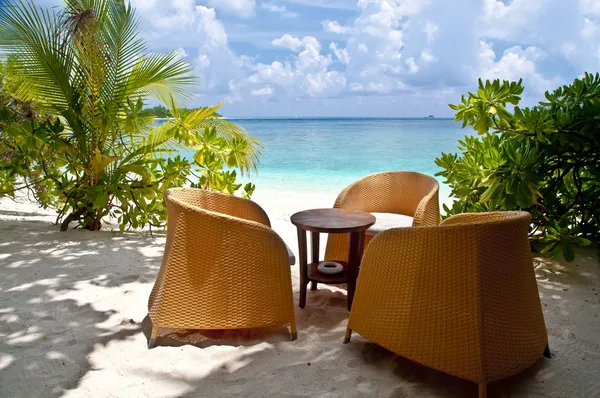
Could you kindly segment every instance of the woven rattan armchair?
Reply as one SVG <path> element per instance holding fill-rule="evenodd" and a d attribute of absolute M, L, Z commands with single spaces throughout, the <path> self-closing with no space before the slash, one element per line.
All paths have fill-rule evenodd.
<path fill-rule="evenodd" d="M 152 330 L 149 347 L 153 347 L 160 328 L 205 329 L 231 329 L 254 328 L 289 324 L 292 339 L 296 339 L 296 329 L 288 251 L 284 242 L 270 227 L 269 219 L 261 207 L 251 201 L 236 197 L 200 189 L 178 188 L 167 190 L 166 197 L 168 222 L 166 246 L 161 267 L 149 299 L 149 316 L 152 322 Z"/>
<path fill-rule="evenodd" d="M 373 239 L 364 254 L 346 334 L 345 343 L 349 342 L 352 330 L 383 347 L 404 357 L 438 370 L 479 384 L 480 397 L 485 397 L 487 384 L 514 374 L 532 365 L 543 354 L 549 356 L 547 333 L 542 312 L 528 239 L 528 227 L 532 217 L 526 212 L 498 212 L 494 213 L 463 214 L 448 218 L 439 227 L 399 228 L 382 232 Z"/>
<path fill-rule="evenodd" d="M 344 189 L 337 198 L 334 207 L 349 210 L 358 210 L 371 213 L 392 213 L 412 217 L 408 225 L 417 226 L 431 226 L 438 225 L 440 221 L 439 202 L 439 184 L 435 178 L 421 173 L 404 171 L 390 171 L 371 174 L 356 181 Z M 349 243 L 347 234 L 331 234 L 328 238 L 325 255 L 325 259 L 331 261 L 347 261 Z M 366 247 L 373 235 L 367 231 L 364 247 Z"/>

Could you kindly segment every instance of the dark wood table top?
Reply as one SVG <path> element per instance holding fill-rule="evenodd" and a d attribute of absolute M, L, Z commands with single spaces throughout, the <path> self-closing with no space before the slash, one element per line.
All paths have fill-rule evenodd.
<path fill-rule="evenodd" d="M 290 219 L 293 224 L 308 231 L 326 233 L 343 233 L 358 232 L 367 229 L 376 222 L 376 218 L 372 215 L 366 212 L 351 210 L 343 210 L 335 208 L 327 208 L 323 209 L 312 209 L 299 212 L 292 215 Z"/>

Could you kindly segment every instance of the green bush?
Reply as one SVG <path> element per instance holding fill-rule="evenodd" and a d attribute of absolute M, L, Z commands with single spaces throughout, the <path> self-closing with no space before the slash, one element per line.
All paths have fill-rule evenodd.
<path fill-rule="evenodd" d="M 78 221 L 85 229 L 98 230 L 108 217 L 117 219 L 121 229 L 163 225 L 165 221 L 164 191 L 171 187 L 190 185 L 234 194 L 242 186 L 236 183 L 237 171 L 247 172 L 256 166 L 260 153 L 260 144 L 240 127 L 214 116 L 220 105 L 187 111 L 177 104 L 189 98 L 196 80 L 188 74 L 193 70 L 177 53 L 167 54 L 150 53 L 139 33 L 140 22 L 133 9 L 121 0 L 66 0 L 63 11 L 43 9 L 30 2 L 0 7 L 0 48 L 11 59 L 3 68 L 0 101 L 0 195 L 15 195 L 16 190 L 27 189 L 42 206 L 57 209 L 58 221 L 65 230 L 71 221 Z M 144 112 L 144 102 L 151 97 L 161 101 L 172 118 L 158 127 L 153 125 L 153 117 Z M 36 114 L 25 118 L 13 104 L 31 105 Z M 247 183 L 241 195 L 249 196 L 255 186 Z M 194 153 L 192 161 L 184 157 L 188 153 Z"/>
<path fill-rule="evenodd" d="M 160 105 L 149 108 L 144 108 L 143 113 L 149 116 L 152 116 L 156 118 L 167 118 L 171 117 L 170 111 L 165 106 Z M 204 109 L 204 107 L 192 109 L 185 108 L 181 108 L 181 111 L 189 113 L 193 111 Z M 215 112 L 213 116 L 217 117 L 221 117 L 221 115 Z"/>
<path fill-rule="evenodd" d="M 480 81 L 477 92 L 462 96 L 461 103 L 449 106 L 456 111 L 455 121 L 462 121 L 463 127 L 472 126 L 479 136 L 467 136 L 459 142 L 460 155 L 443 153 L 435 163 L 444 170 L 437 174 L 445 177 L 455 200 L 451 208 L 444 206 L 447 216 L 463 212 L 476 212 L 519 209 L 531 212 L 533 216 L 530 238 L 534 246 L 554 257 L 561 255 L 568 261 L 574 260 L 574 246 L 591 244 L 589 238 L 598 239 L 600 217 L 600 76 L 586 73 L 584 77 L 545 95 L 546 100 L 531 108 L 518 107 L 523 89 L 522 82 Z"/>

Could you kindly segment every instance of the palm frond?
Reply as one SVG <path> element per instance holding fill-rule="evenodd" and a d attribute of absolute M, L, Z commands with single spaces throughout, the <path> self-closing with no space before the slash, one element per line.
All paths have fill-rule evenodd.
<path fill-rule="evenodd" d="M 178 101 L 183 101 L 191 97 L 191 93 L 187 90 L 197 82 L 197 77 L 189 75 L 193 70 L 192 66 L 179 57 L 177 51 L 170 54 L 149 54 L 138 59 L 128 76 L 127 83 L 121 93 L 124 96 L 134 96 L 138 95 L 147 96 L 158 99 L 164 98 L 168 93 L 172 94 Z"/>
<path fill-rule="evenodd" d="M 73 53 L 69 47 L 63 48 L 63 36 L 57 28 L 59 24 L 59 18 L 57 14 L 36 6 L 31 1 L 25 3 L 21 2 L 19 6 L 9 4 L 0 7 L 0 23 L 3 33 L 0 39 L 0 49 L 16 57 L 23 66 L 20 73 L 26 82 L 16 94 L 24 100 L 35 98 L 46 107 L 59 112 L 73 105 L 76 100 L 74 89 L 71 84 L 72 75 L 76 74 Z"/>
<path fill-rule="evenodd" d="M 115 1 L 110 3 L 109 16 L 102 33 L 109 57 L 108 61 L 109 63 L 107 81 L 103 94 L 106 101 L 113 101 L 120 100 L 127 97 L 127 93 L 121 92 L 127 88 L 128 76 L 135 65 L 147 50 L 146 42 L 139 35 L 141 24 L 141 20 L 135 14 L 131 5 L 126 6 L 122 1 Z"/>

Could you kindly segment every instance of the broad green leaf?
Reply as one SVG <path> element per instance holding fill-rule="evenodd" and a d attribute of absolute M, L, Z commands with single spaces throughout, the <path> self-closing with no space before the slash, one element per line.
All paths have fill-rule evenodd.
<path fill-rule="evenodd" d="M 98 195 L 94 201 L 94 206 L 95 208 L 99 208 L 103 207 L 107 204 L 109 195 L 108 191 L 104 191 Z"/>

